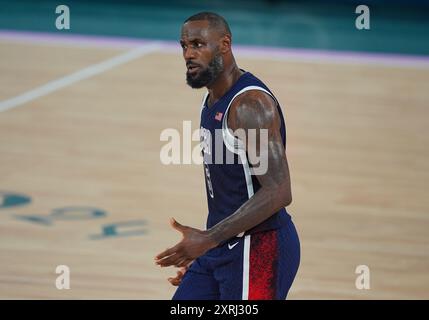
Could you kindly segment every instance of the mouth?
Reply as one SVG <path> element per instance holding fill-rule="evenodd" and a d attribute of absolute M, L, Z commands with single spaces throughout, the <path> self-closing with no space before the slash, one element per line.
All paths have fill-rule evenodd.
<path fill-rule="evenodd" d="M 197 72 L 200 67 L 199 65 L 195 64 L 187 64 L 187 71 L 189 74 L 193 74 L 193 73 Z"/>

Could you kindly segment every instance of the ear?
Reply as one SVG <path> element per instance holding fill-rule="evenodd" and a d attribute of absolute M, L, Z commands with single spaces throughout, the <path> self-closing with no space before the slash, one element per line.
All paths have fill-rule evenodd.
<path fill-rule="evenodd" d="M 230 35 L 225 35 L 221 38 L 220 42 L 221 42 L 220 50 L 222 54 L 224 54 L 230 51 L 231 51 L 231 44 L 232 40 Z"/>

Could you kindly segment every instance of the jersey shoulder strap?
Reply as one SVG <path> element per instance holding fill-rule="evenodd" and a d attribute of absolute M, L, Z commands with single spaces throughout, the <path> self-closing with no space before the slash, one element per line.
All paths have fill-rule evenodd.
<path fill-rule="evenodd" d="M 244 151 L 244 147 L 242 141 L 241 141 L 233 135 L 232 130 L 228 126 L 228 115 L 229 109 L 233 102 L 235 98 L 245 92 L 253 90 L 262 91 L 272 97 L 278 105 L 278 101 L 269 91 L 262 87 L 258 86 L 252 86 L 254 85 L 245 87 L 235 94 L 230 101 L 227 107 L 223 118 L 222 125 L 222 133 L 224 142 L 229 151 L 238 154 Z"/>

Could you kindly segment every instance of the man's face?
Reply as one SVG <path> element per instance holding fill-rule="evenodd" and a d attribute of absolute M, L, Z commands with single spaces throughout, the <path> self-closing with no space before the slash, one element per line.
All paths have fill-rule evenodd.
<path fill-rule="evenodd" d="M 187 84 L 194 88 L 199 88 L 207 86 L 214 82 L 223 70 L 223 58 L 219 50 L 220 38 L 219 33 L 212 31 L 209 27 L 209 22 L 204 20 L 198 21 L 189 21 L 184 24 L 182 28 L 180 43 L 183 50 L 183 56 L 185 60 L 187 69 L 186 76 Z"/>

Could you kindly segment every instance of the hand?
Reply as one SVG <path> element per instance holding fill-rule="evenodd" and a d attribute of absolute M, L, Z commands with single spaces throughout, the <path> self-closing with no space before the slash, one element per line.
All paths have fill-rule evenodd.
<path fill-rule="evenodd" d="M 156 263 L 162 267 L 172 266 L 181 267 L 187 266 L 187 265 L 210 249 L 216 247 L 217 243 L 212 239 L 208 235 L 206 232 L 201 230 L 182 225 L 173 218 L 171 218 L 170 223 L 173 228 L 182 233 L 183 237 L 181 241 L 173 247 L 166 250 L 155 257 Z"/>
<path fill-rule="evenodd" d="M 188 270 L 188 266 L 184 267 L 181 267 L 177 272 L 177 273 L 176 277 L 169 277 L 168 280 L 173 286 L 177 286 L 180 285 L 181 282 L 184 275 L 187 271 Z"/>

